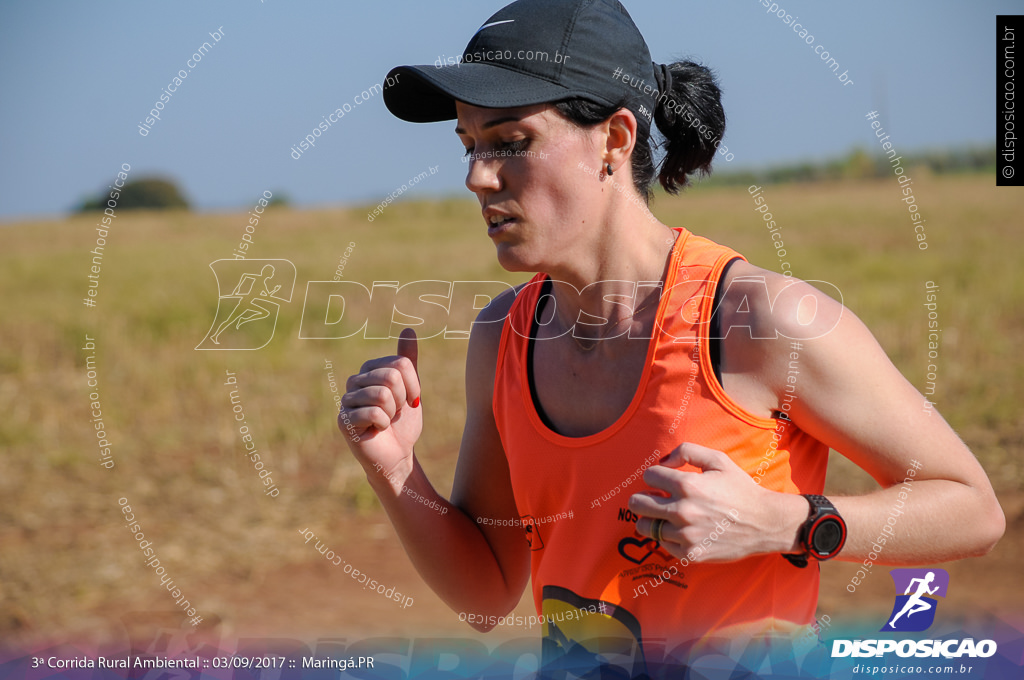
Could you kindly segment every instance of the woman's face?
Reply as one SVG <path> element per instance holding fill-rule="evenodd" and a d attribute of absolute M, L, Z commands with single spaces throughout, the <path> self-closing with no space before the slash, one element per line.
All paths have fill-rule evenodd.
<path fill-rule="evenodd" d="M 596 177 L 602 166 L 600 125 L 593 130 L 583 130 L 566 121 L 550 104 L 504 109 L 483 108 L 457 102 L 458 123 L 456 131 L 469 155 L 466 185 L 479 198 L 488 235 L 496 245 L 499 264 L 508 271 L 552 272 L 570 258 L 574 247 L 584 245 L 588 235 L 595 236 L 585 225 L 594 223 L 599 213 L 598 202 L 603 186 Z"/>

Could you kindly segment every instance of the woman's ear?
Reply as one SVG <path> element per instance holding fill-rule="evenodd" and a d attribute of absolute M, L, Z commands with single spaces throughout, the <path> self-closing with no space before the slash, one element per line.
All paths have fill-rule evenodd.
<path fill-rule="evenodd" d="M 621 108 L 608 119 L 602 126 L 605 135 L 604 144 L 604 161 L 609 164 L 617 171 L 626 169 L 637 141 L 637 122 L 633 113 L 627 109 Z"/>

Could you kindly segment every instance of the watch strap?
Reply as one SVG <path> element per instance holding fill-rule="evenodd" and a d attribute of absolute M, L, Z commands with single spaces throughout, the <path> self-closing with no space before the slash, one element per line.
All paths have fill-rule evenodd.
<path fill-rule="evenodd" d="M 800 527 L 798 538 L 800 545 L 804 548 L 803 552 L 796 554 L 783 554 L 782 556 L 799 568 L 806 568 L 812 556 L 817 562 L 823 559 L 812 552 L 810 545 L 810 530 L 822 515 L 834 515 L 842 521 L 841 517 L 835 507 L 825 496 L 816 494 L 802 494 L 809 504 L 808 517 Z M 842 542 L 845 543 L 845 535 Z"/>

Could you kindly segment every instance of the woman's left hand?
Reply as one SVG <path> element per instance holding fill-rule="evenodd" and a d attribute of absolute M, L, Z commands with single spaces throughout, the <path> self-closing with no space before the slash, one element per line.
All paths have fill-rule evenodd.
<path fill-rule="evenodd" d="M 801 511 L 796 505 L 802 506 L 805 519 L 807 503 L 800 495 L 772 492 L 761 487 L 723 452 L 691 443 L 684 443 L 644 473 L 644 481 L 653 488 L 666 492 L 668 496 L 651 493 L 637 493 L 630 498 L 628 508 L 640 517 L 635 526 L 638 533 L 658 539 L 653 532 L 654 519 L 665 520 L 661 528 L 661 546 L 672 555 L 694 562 L 722 562 L 739 560 L 752 555 L 770 552 L 798 552 L 796 537 Z M 687 463 L 702 470 L 698 472 L 675 470 Z"/>

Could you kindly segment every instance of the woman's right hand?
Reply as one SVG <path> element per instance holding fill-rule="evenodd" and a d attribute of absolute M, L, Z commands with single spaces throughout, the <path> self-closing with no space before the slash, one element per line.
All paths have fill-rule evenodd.
<path fill-rule="evenodd" d="M 348 378 L 338 419 L 338 425 L 352 452 L 370 477 L 377 475 L 387 480 L 393 489 L 400 490 L 414 467 L 413 448 L 422 431 L 422 407 L 420 403 L 421 390 L 417 370 L 417 338 L 413 329 L 405 328 L 398 341 L 398 355 L 371 360 L 363 364 L 359 373 Z"/>

